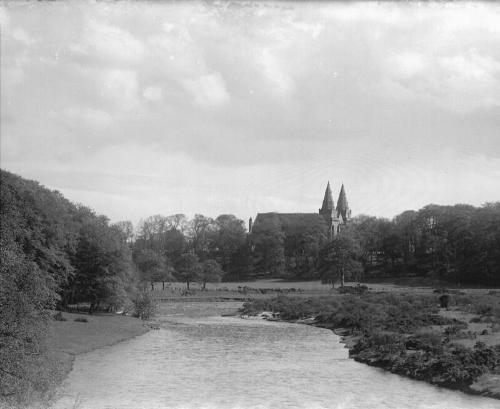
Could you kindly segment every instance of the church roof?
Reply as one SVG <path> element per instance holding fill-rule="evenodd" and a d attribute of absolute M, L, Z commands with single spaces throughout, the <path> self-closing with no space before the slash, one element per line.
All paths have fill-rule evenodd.
<path fill-rule="evenodd" d="M 322 228 L 329 229 L 323 216 L 317 213 L 283 213 L 271 212 L 269 213 L 258 213 L 253 226 L 252 231 L 256 232 L 266 226 L 274 226 L 286 232 L 286 233 L 301 232 L 307 229 L 313 229 Z"/>

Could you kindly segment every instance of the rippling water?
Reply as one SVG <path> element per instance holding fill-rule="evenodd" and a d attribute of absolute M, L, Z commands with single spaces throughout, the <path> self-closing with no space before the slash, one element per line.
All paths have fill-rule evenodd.
<path fill-rule="evenodd" d="M 347 352 L 331 331 L 302 325 L 223 317 L 188 318 L 181 315 L 168 317 L 159 331 L 152 331 L 140 337 L 77 357 L 73 370 L 64 384 L 53 408 L 108 409 L 127 408 L 391 408 L 403 409 L 408 408 L 499 408 L 499 401 L 442 389 L 404 378 L 349 360 Z"/>

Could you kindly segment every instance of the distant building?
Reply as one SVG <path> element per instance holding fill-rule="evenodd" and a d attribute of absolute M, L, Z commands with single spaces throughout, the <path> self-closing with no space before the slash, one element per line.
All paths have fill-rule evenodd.
<path fill-rule="evenodd" d="M 327 232 L 327 237 L 330 239 L 340 233 L 342 226 L 346 224 L 351 218 L 351 211 L 348 205 L 345 189 L 342 183 L 336 208 L 334 204 L 330 183 L 328 182 L 325 192 L 323 201 L 318 213 L 279 213 L 275 212 L 265 213 L 258 213 L 253 223 L 250 217 L 249 224 L 249 234 L 257 226 L 272 222 L 280 225 L 283 232 L 286 236 L 290 233 L 309 228 L 313 228 L 317 227 Z"/>

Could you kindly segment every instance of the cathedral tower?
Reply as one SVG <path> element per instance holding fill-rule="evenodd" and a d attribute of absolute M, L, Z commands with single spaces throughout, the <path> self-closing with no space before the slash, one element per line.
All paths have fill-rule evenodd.
<path fill-rule="evenodd" d="M 346 223 L 351 217 L 351 211 L 349 208 L 347 199 L 345 191 L 344 184 L 342 184 L 340 192 L 337 203 L 337 206 L 336 211 L 337 209 L 336 217 L 341 218 L 343 223 Z"/>
<path fill-rule="evenodd" d="M 335 208 L 332 193 L 329 181 L 328 183 L 325 192 L 323 201 L 322 206 L 319 210 L 319 214 L 322 215 L 326 222 L 329 227 L 329 239 L 336 235 L 339 231 L 339 225 L 340 221 Z"/>

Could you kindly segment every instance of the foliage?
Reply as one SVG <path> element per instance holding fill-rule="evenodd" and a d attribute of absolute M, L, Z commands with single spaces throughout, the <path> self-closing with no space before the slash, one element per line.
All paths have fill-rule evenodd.
<path fill-rule="evenodd" d="M 0 394 L 11 399 L 20 399 L 34 392 L 41 393 L 56 379 L 53 359 L 46 347 L 48 311 L 56 306 L 62 307 L 79 299 L 95 305 L 105 302 L 107 307 L 119 305 L 131 290 L 135 282 L 127 240 L 118 227 L 110 226 L 106 218 L 97 216 L 90 209 L 72 204 L 56 191 L 51 191 L 34 182 L 1 170 L 0 175 L 0 346 Z"/>
<path fill-rule="evenodd" d="M 268 275 L 280 277 L 284 275 L 285 271 L 285 258 L 284 243 L 285 235 L 283 231 L 279 220 L 276 216 L 268 219 L 265 223 L 255 224 L 252 230 L 252 244 L 254 256 L 254 264 L 259 270 L 270 273 Z"/>
<path fill-rule="evenodd" d="M 365 216 L 359 216 L 353 219 L 352 228 L 361 245 L 362 260 L 368 275 L 375 275 L 379 272 L 392 275 L 416 275 L 463 284 L 478 284 L 494 286 L 500 285 L 500 202 L 486 204 L 479 208 L 467 205 L 443 206 L 429 205 L 418 211 L 407 211 L 395 217 L 392 221 Z"/>
<path fill-rule="evenodd" d="M 202 282 L 202 288 L 205 289 L 207 282 L 220 282 L 224 272 L 218 262 L 212 259 L 208 259 L 201 263 L 201 266 L 198 279 Z"/>
<path fill-rule="evenodd" d="M 187 290 L 190 291 L 190 283 L 198 280 L 200 276 L 201 271 L 201 267 L 199 263 L 199 260 L 196 254 L 190 253 L 185 253 L 181 255 L 177 270 L 177 275 L 182 281 L 186 282 Z"/>
<path fill-rule="evenodd" d="M 74 300 L 85 300 L 90 302 L 90 313 L 99 308 L 100 304 L 105 303 L 110 307 L 117 308 L 123 304 L 127 298 L 127 287 L 133 280 L 130 249 L 120 238 L 119 232 L 114 228 L 109 226 L 106 218 L 100 217 L 82 226 L 73 261 L 75 268 L 75 275 L 70 283 Z"/>
<path fill-rule="evenodd" d="M 273 276 L 286 277 L 298 277 L 309 278 L 317 276 L 317 267 L 320 251 L 327 239 L 327 227 L 322 218 L 316 215 L 304 214 L 285 214 L 269 213 L 259 215 L 252 230 L 251 240 L 253 248 L 255 267 L 263 273 Z"/>
<path fill-rule="evenodd" d="M 357 259 L 359 256 L 359 247 L 357 242 L 352 235 L 346 232 L 336 236 L 321 250 L 320 263 L 321 278 L 323 283 L 331 283 L 333 288 L 335 281 L 340 280 L 342 287 L 346 279 L 358 279 L 362 272 L 362 265 Z"/>
<path fill-rule="evenodd" d="M 350 349 L 350 355 L 362 362 L 383 367 L 393 372 L 445 386 L 455 388 L 466 387 L 483 374 L 487 372 L 500 370 L 500 348 L 488 347 L 481 343 L 477 343 L 474 350 L 448 343 L 446 335 L 422 330 L 432 325 L 448 325 L 458 331 L 466 327 L 465 323 L 438 315 L 436 306 L 437 298 L 433 295 L 416 295 L 385 293 L 366 293 L 362 295 L 345 295 L 311 298 L 279 296 L 273 299 L 253 300 L 244 304 L 242 312 L 248 314 L 256 314 L 262 311 L 278 312 L 283 319 L 297 319 L 314 316 L 318 325 L 330 328 L 343 328 L 357 336 L 357 340 Z"/>
<path fill-rule="evenodd" d="M 142 291 L 138 293 L 133 299 L 134 311 L 133 315 L 143 320 L 149 320 L 155 315 L 157 307 L 156 302 L 153 298 L 150 292 L 146 291 Z"/>
<path fill-rule="evenodd" d="M 154 283 L 159 282 L 172 281 L 174 278 L 173 273 L 174 273 L 173 269 L 170 265 L 169 260 L 164 256 L 151 249 L 144 248 L 138 250 L 134 256 L 134 261 L 139 271 L 141 280 L 150 282 L 153 290 L 154 288 Z"/>
<path fill-rule="evenodd" d="M 141 259 L 140 254 L 147 251 L 150 259 L 155 258 L 165 260 L 166 269 L 159 269 L 165 273 L 162 278 L 149 274 L 145 274 L 157 281 L 168 281 L 170 274 L 174 273 L 184 281 L 188 277 L 190 282 L 196 279 L 196 275 L 191 274 L 186 275 L 184 254 L 190 253 L 196 255 L 199 261 L 203 262 L 210 259 L 217 262 L 228 277 L 243 278 L 251 269 L 250 250 L 247 241 L 247 235 L 242 221 L 232 215 L 220 215 L 214 220 L 199 214 L 195 215 L 194 219 L 189 220 L 182 214 L 169 216 L 155 215 L 142 220 L 138 229 L 137 240 L 132 244 L 135 261 L 140 271 L 141 267 L 137 264 Z"/>

